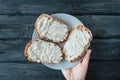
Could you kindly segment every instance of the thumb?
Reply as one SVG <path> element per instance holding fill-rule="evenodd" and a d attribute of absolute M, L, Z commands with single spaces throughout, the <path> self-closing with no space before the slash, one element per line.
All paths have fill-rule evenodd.
<path fill-rule="evenodd" d="M 90 49 L 88 50 L 87 50 L 86 54 L 82 62 L 83 65 L 88 65 L 90 57 L 91 51 L 91 49 Z"/>

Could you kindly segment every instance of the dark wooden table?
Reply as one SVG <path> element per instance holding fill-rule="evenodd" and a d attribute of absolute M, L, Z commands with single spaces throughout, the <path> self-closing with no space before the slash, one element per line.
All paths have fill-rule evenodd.
<path fill-rule="evenodd" d="M 37 17 L 42 13 L 46 13 L 50 14 L 57 13 L 67 13 L 75 16 L 83 22 L 92 32 L 94 36 L 94 38 L 91 45 L 92 53 L 89 65 L 89 68 L 88 73 L 86 77 L 86 80 L 120 80 L 120 0 L 0 0 L 0 80 L 65 80 L 61 72 L 62 71 L 53 70 L 48 68 L 41 64 L 33 63 L 28 62 L 23 54 L 26 43 L 30 40 L 31 40 L 31 36 L 34 29 L 34 24 Z"/>

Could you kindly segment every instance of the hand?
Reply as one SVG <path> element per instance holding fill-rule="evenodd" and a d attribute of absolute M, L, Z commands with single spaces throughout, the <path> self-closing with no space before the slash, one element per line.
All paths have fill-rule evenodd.
<path fill-rule="evenodd" d="M 85 80 L 86 75 L 88 67 L 89 60 L 91 52 L 91 50 L 87 50 L 86 54 L 82 62 L 79 63 L 79 64 L 74 67 L 69 69 L 63 70 L 62 71 L 63 74 L 66 79 L 67 80 Z"/>

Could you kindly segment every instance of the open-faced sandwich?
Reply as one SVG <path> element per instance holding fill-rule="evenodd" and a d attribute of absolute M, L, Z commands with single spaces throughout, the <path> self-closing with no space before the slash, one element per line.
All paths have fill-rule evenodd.
<path fill-rule="evenodd" d="M 57 44 L 45 41 L 41 40 L 33 40 L 27 43 L 29 44 L 26 45 L 24 54 L 28 57 L 28 60 L 32 62 L 36 62 L 41 63 L 39 62 L 46 63 L 60 63 L 63 58 L 63 54 L 61 50 L 61 49 Z"/>
<path fill-rule="evenodd" d="M 70 62 L 74 62 L 81 59 L 85 54 L 86 51 L 90 45 L 91 39 L 92 41 L 92 36 L 91 31 L 87 28 L 83 26 L 79 25 L 80 26 L 75 27 L 71 32 L 68 39 L 65 44 L 63 50 L 65 57 L 66 60 Z"/>
<path fill-rule="evenodd" d="M 51 41 L 55 43 L 59 43 L 65 41 L 68 35 L 68 30 L 69 32 L 68 27 L 66 24 L 59 20 L 54 18 L 55 17 L 50 16 L 47 14 L 43 14 L 39 16 L 36 21 L 35 25 L 37 34 L 39 35 L 39 37 L 45 40 Z"/>

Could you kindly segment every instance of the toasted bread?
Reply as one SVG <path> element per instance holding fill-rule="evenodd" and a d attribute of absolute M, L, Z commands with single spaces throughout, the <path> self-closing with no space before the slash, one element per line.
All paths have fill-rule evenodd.
<path fill-rule="evenodd" d="M 42 40 L 33 40 L 29 42 L 28 43 L 25 48 L 25 53 L 24 51 L 25 56 L 27 56 L 29 61 L 34 62 L 36 62 L 41 63 L 39 62 L 46 63 L 54 63 L 55 64 L 60 63 L 63 58 L 63 54 L 61 48 L 56 44 Z"/>
<path fill-rule="evenodd" d="M 63 50 L 65 57 L 66 60 L 70 62 L 74 62 L 81 59 L 85 54 L 86 51 L 90 45 L 90 43 L 92 39 L 92 35 L 91 31 L 87 28 L 83 26 L 79 25 L 80 26 L 74 27 L 76 28 L 72 30 L 70 34 L 68 39 L 65 44 Z"/>
<path fill-rule="evenodd" d="M 41 15 L 37 18 L 37 19 L 35 23 L 36 31 L 37 33 L 42 39 L 51 41 L 55 43 L 59 43 L 65 41 L 68 35 L 68 30 L 69 32 L 68 27 L 66 24 L 59 20 L 54 18 L 53 17 L 48 15 L 49 14 L 43 14 Z"/>

